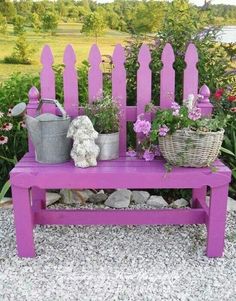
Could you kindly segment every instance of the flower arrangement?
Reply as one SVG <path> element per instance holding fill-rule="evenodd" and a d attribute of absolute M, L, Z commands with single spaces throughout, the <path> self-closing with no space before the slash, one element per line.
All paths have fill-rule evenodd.
<path fill-rule="evenodd" d="M 119 121 L 121 112 L 120 105 L 118 101 L 108 94 L 105 94 L 105 95 L 98 98 L 93 102 L 85 106 L 85 114 L 89 117 L 93 124 L 94 128 L 98 133 L 103 134 L 115 133 L 119 131 Z"/>
<path fill-rule="evenodd" d="M 227 88 L 221 88 L 217 89 L 214 95 L 213 99 L 215 111 L 216 113 L 223 112 L 227 114 L 230 112 L 232 113 L 236 113 L 236 95 L 233 95 L 231 89 L 232 88 L 228 86 Z"/>
<path fill-rule="evenodd" d="M 227 124 L 228 116 L 221 114 L 217 114 L 211 118 L 202 118 L 201 109 L 197 107 L 197 102 L 201 95 L 196 98 L 192 95 L 189 95 L 187 99 L 183 101 L 183 105 L 181 107 L 177 102 L 172 102 L 171 108 L 167 109 L 157 109 L 155 112 L 155 117 L 152 123 L 144 118 L 144 114 L 138 116 L 137 120 L 134 124 L 134 130 L 138 135 L 138 146 L 136 155 L 148 161 L 153 160 L 155 157 L 161 155 L 158 146 L 158 140 L 169 135 L 172 135 L 179 130 L 187 130 L 199 133 L 216 132 L 221 130 Z M 153 111 L 154 105 L 149 105 L 147 109 L 148 112 Z M 135 154 L 133 150 L 128 149 L 127 155 Z"/>

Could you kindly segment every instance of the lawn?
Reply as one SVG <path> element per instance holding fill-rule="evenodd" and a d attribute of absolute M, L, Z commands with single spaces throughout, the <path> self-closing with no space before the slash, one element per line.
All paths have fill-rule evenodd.
<path fill-rule="evenodd" d="M 62 63 L 64 49 L 67 44 L 72 44 L 76 52 L 78 64 L 88 57 L 89 50 L 92 44 L 96 42 L 95 37 L 88 37 L 80 33 L 81 28 L 81 24 L 75 23 L 60 23 L 56 35 L 52 36 L 48 34 L 36 34 L 30 29 L 27 30 L 27 38 L 28 40 L 36 50 L 34 54 L 32 65 L 4 64 L 3 62 L 3 58 L 11 54 L 13 50 L 15 42 L 17 38 L 13 33 L 13 28 L 9 26 L 7 35 L 0 35 L 0 43 L 1 47 L 0 54 L 0 82 L 5 79 L 13 72 L 19 71 L 23 72 L 36 73 L 41 69 L 40 56 L 41 50 L 44 44 L 49 44 L 53 52 L 56 64 Z M 98 45 L 102 54 L 111 54 L 115 44 L 119 43 L 124 44 L 126 39 L 129 37 L 128 34 L 108 29 L 104 36 L 98 38 Z"/>

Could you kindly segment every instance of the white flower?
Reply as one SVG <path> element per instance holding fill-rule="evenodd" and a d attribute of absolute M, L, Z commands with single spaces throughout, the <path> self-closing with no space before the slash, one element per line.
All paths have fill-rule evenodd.
<path fill-rule="evenodd" d="M 190 112 L 195 106 L 195 98 L 193 94 L 189 94 L 187 98 L 188 99 L 184 101 L 185 106 L 187 107 Z"/>
<path fill-rule="evenodd" d="M 13 125 L 12 123 L 5 123 L 2 127 L 1 129 L 5 131 L 10 131 L 12 129 Z"/>
<path fill-rule="evenodd" d="M 0 117 L 1 119 L 4 115 L 4 113 L 0 111 Z"/>

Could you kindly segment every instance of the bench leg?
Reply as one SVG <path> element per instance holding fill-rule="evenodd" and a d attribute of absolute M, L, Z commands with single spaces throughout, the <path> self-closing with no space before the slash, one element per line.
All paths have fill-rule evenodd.
<path fill-rule="evenodd" d="M 12 186 L 13 205 L 14 211 L 15 226 L 16 232 L 16 236 L 18 256 L 23 257 L 35 257 L 35 252 L 33 236 L 33 230 L 34 226 L 33 217 L 33 213 L 30 200 L 30 196 L 29 189 L 17 187 L 13 185 Z"/>
<path fill-rule="evenodd" d="M 217 187 L 211 188 L 210 206 L 209 211 L 209 216 L 207 226 L 207 257 L 220 257 L 223 255 L 224 245 L 225 228 L 226 218 L 227 207 L 228 189 L 228 185 Z"/>
<path fill-rule="evenodd" d="M 37 211 L 39 209 L 46 209 L 46 191 L 37 187 L 32 187 L 31 193 L 32 197 L 32 203 L 33 211 Z"/>
<path fill-rule="evenodd" d="M 198 204 L 197 199 L 199 200 L 206 201 L 207 187 L 208 186 L 204 186 L 200 188 L 194 188 L 192 191 L 192 208 L 198 208 Z"/>

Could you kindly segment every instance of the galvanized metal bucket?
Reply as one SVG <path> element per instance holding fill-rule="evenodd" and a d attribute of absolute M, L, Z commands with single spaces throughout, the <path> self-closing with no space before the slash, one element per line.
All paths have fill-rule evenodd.
<path fill-rule="evenodd" d="M 99 147 L 100 148 L 100 152 L 98 158 L 98 160 L 108 160 L 117 159 L 119 156 L 119 132 L 115 133 L 107 134 L 99 134 L 97 140 L 96 138 L 96 143 Z"/>
<path fill-rule="evenodd" d="M 41 99 L 39 103 L 38 107 L 36 111 L 36 117 L 24 115 L 27 128 L 31 139 L 34 145 L 35 149 L 35 157 L 37 162 L 43 163 L 47 163 L 51 164 L 58 163 L 62 163 L 70 160 L 70 153 L 72 146 L 72 140 L 66 137 L 69 127 L 71 120 L 61 105 L 57 100 L 51 99 Z M 57 116 L 50 113 L 46 113 L 39 115 L 41 108 L 44 103 L 48 103 L 55 104 L 58 109 L 61 112 L 62 116 Z M 13 108 L 13 116 L 18 116 L 24 114 L 26 106 L 23 102 Z"/>

